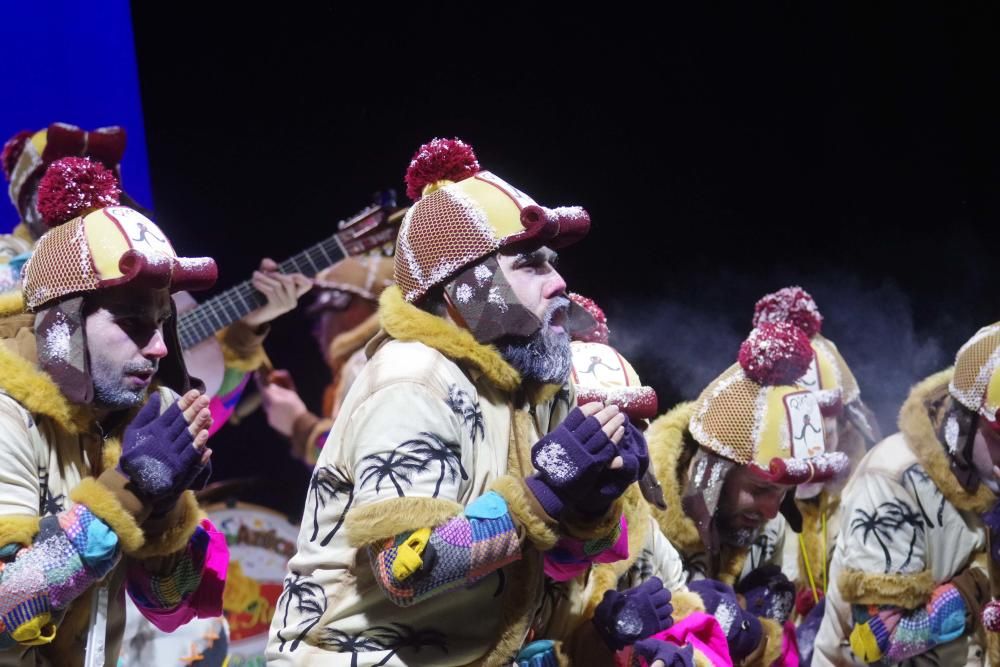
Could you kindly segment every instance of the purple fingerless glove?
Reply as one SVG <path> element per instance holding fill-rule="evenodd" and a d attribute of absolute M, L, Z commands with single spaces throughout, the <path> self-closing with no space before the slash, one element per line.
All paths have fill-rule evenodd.
<path fill-rule="evenodd" d="M 650 638 L 636 642 L 634 646 L 634 652 L 645 659 L 647 665 L 651 665 L 658 660 L 662 661 L 666 667 L 694 667 L 694 648 L 690 643 L 682 647 L 665 641 Z"/>
<path fill-rule="evenodd" d="M 188 429 L 188 424 L 176 401 L 160 415 L 160 395 L 155 392 L 126 429 L 122 443 L 122 454 L 117 467 L 129 480 L 137 496 L 153 505 L 154 509 L 167 503 L 171 504 L 182 492 L 200 480 L 207 480 L 208 466 L 200 464 L 202 454 L 193 447 L 193 438 Z"/>
<path fill-rule="evenodd" d="M 595 610 L 593 621 L 596 630 L 610 649 L 616 651 L 639 640 L 667 629 L 673 624 L 671 598 L 670 592 L 664 588 L 661 580 L 655 576 L 636 587 L 622 592 L 611 590 L 606 592 L 602 601 Z"/>
<path fill-rule="evenodd" d="M 623 437 L 617 445 L 616 455 L 622 457 L 623 465 L 618 469 L 604 468 L 599 472 L 594 489 L 578 502 L 575 508 L 582 513 L 597 516 L 604 514 L 614 501 L 624 493 L 631 484 L 639 480 L 645 474 L 649 464 L 648 450 L 643 434 L 626 418 Z"/>
<path fill-rule="evenodd" d="M 726 636 L 731 656 L 735 662 L 741 661 L 753 652 L 759 644 L 763 636 L 763 630 L 760 620 L 751 613 L 741 608 L 735 593 L 731 587 L 716 580 L 705 579 L 690 582 L 687 588 L 699 596 L 704 604 L 706 612 L 715 617 Z"/>
<path fill-rule="evenodd" d="M 777 565 L 767 565 L 752 571 L 737 584 L 736 592 L 744 596 L 746 609 L 756 616 L 770 619 L 782 624 L 788 619 L 794 606 L 795 587 Z"/>
<path fill-rule="evenodd" d="M 532 461 L 538 472 L 526 478 L 526 483 L 547 513 L 557 519 L 567 505 L 576 508 L 593 493 L 600 474 L 612 462 L 616 451 L 615 446 L 604 433 L 598 420 L 593 417 L 585 417 L 579 408 L 574 408 L 558 427 L 538 441 L 532 448 Z"/>

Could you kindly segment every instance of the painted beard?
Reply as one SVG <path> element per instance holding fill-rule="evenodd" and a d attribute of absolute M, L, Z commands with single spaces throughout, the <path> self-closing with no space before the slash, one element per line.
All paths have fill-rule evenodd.
<path fill-rule="evenodd" d="M 146 386 L 134 389 L 125 386 L 125 376 L 130 373 L 137 373 L 151 370 L 155 373 L 159 364 L 148 361 L 142 361 L 128 362 L 119 369 L 112 368 L 106 361 L 99 360 L 91 369 L 92 380 L 94 385 L 94 404 L 99 407 L 110 410 L 119 410 L 131 408 L 142 404 L 146 399 L 148 390 Z"/>
<path fill-rule="evenodd" d="M 766 524 L 766 521 L 762 520 L 759 526 L 755 528 L 751 528 L 744 526 L 732 526 L 728 520 L 726 512 L 719 511 L 716 516 L 716 522 L 717 532 L 722 543 L 733 547 L 744 548 L 751 546 Z"/>
<path fill-rule="evenodd" d="M 496 341 L 496 345 L 501 354 L 521 375 L 523 379 L 548 384 L 563 384 L 569 376 L 572 359 L 570 349 L 570 338 L 568 333 L 554 331 L 550 326 L 553 316 L 569 308 L 569 300 L 560 296 L 549 306 L 544 315 L 541 328 L 530 337 L 505 337 Z"/>

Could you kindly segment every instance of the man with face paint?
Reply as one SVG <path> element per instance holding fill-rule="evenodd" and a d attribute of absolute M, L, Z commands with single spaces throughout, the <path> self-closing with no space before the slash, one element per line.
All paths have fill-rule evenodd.
<path fill-rule="evenodd" d="M 569 333 L 594 321 L 567 299 L 565 282 L 554 267 L 555 251 L 584 237 L 590 219 L 581 207 L 546 208 L 495 175 L 481 170 L 471 149 L 459 140 L 435 140 L 420 148 L 407 171 L 408 194 L 416 201 L 404 218 L 397 240 L 394 281 L 380 296 L 381 332 L 367 345 L 369 360 L 349 391 L 315 467 L 297 545 L 272 623 L 267 653 L 269 664 L 390 665 L 510 664 L 525 640 L 543 595 L 543 553 L 561 541 L 574 541 L 581 558 L 596 559 L 619 543 L 627 533 L 619 497 L 648 467 L 644 439 L 617 407 L 595 403 L 576 409 L 570 375 Z"/>
<path fill-rule="evenodd" d="M 980 329 L 958 352 L 954 367 L 926 378 L 912 389 L 898 416 L 900 431 L 877 444 L 862 460 L 842 493 L 843 517 L 832 563 L 825 614 L 816 638 L 813 665 L 888 663 L 959 665 L 1000 664 L 1000 627 L 994 603 L 989 603 L 996 586 L 997 505 L 997 464 L 1000 460 L 997 413 L 1000 402 L 1000 323 Z"/>
<path fill-rule="evenodd" d="M 760 324 L 740 347 L 739 360 L 711 383 L 693 403 L 680 404 L 653 422 L 647 432 L 652 468 L 662 488 L 666 506 L 649 505 L 661 531 L 680 552 L 685 562 L 689 589 L 701 596 L 707 610 L 723 620 L 734 664 L 768 666 L 782 659 L 783 652 L 794 650 L 783 626 L 791 612 L 794 589 L 780 569 L 782 546 L 789 523 L 797 531 L 802 521 L 793 501 L 797 485 L 827 481 L 846 471 L 847 459 L 843 453 L 827 451 L 819 402 L 813 393 L 797 385 L 814 359 L 808 338 L 798 327 L 781 322 Z M 753 617 L 741 624 L 733 621 L 741 608 Z M 741 594 L 746 602 L 737 605 L 735 594 Z"/>

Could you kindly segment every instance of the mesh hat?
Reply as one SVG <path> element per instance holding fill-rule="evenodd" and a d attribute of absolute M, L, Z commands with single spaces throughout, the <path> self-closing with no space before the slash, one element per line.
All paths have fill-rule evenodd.
<path fill-rule="evenodd" d="M 847 456 L 839 452 L 827 452 L 820 405 L 815 393 L 796 384 L 814 360 L 813 350 L 805 333 L 791 323 L 765 323 L 753 330 L 740 349 L 739 362 L 727 369 L 704 390 L 696 401 L 689 426 L 691 434 L 699 444 L 718 455 L 739 464 L 746 465 L 766 481 L 787 484 L 827 481 L 847 469 Z"/>
<path fill-rule="evenodd" d="M 609 345 L 596 342 L 572 341 L 570 345 L 572 360 L 571 374 L 577 393 L 578 405 L 599 401 L 616 405 L 632 419 L 650 419 L 656 415 L 658 406 L 657 396 L 653 388 L 642 384 L 638 375 L 630 363 Z"/>
<path fill-rule="evenodd" d="M 465 266 L 502 249 L 529 248 L 544 245 L 559 248 L 580 240 L 589 230 L 590 220 L 585 210 L 579 207 L 544 208 L 527 195 L 494 174 L 481 170 L 472 149 L 460 140 L 435 139 L 420 148 L 414 156 L 406 175 L 408 194 L 417 201 L 405 215 L 398 237 L 394 273 L 396 282 L 408 302 L 418 301 L 433 286 L 443 283 Z"/>
<path fill-rule="evenodd" d="M 88 157 L 117 172 L 126 146 L 125 129 L 116 126 L 101 128 L 87 132 L 76 126 L 64 123 L 55 123 L 37 132 L 21 131 L 5 143 L 0 158 L 5 176 L 9 182 L 9 197 L 23 220 L 30 203 L 31 186 L 42 175 L 47 167 L 55 161 L 67 157 Z"/>
<path fill-rule="evenodd" d="M 953 376 L 949 386 L 949 392 L 955 400 L 971 411 L 984 417 L 993 428 L 1000 430 L 1000 421 L 997 414 L 1000 409 L 1000 329 L 1000 323 L 995 323 L 981 329 L 959 349 L 956 358 Z"/>
<path fill-rule="evenodd" d="M 350 293 L 365 299 L 376 302 L 384 289 L 393 283 L 393 258 L 379 255 L 365 255 L 367 256 L 347 257 L 317 274 L 314 279 L 314 287 L 321 292 L 315 302 L 309 309 L 310 313 L 318 312 L 324 309 L 322 290 L 337 290 Z"/>
<path fill-rule="evenodd" d="M 859 386 L 853 374 L 834 343 L 821 335 L 822 324 L 824 319 L 811 295 L 799 286 L 789 286 L 765 295 L 755 304 L 753 326 L 757 327 L 764 323 L 788 322 L 803 330 L 809 338 L 814 358 L 806 372 L 795 383 L 816 393 L 824 415 L 839 414 L 844 406 L 860 399 Z"/>

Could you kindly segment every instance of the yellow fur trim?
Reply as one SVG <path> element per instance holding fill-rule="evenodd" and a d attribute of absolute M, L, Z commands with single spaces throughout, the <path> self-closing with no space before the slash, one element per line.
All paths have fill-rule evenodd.
<path fill-rule="evenodd" d="M 694 409 L 694 402 L 678 404 L 665 414 L 653 421 L 646 433 L 646 437 L 652 468 L 662 488 L 667 509 L 663 510 L 651 505 L 651 510 L 663 533 L 678 550 L 687 553 L 704 550 L 700 535 L 694 522 L 685 515 L 681 503 L 680 477 L 684 476 L 684 471 L 678 471 L 678 463 L 685 447 L 685 439 L 689 438 L 688 425 Z"/>
<path fill-rule="evenodd" d="M 104 443 L 102 449 L 102 470 L 94 473 L 98 475 L 105 470 L 111 469 L 117 466 L 121 453 L 121 446 L 117 437 L 109 437 Z"/>
<path fill-rule="evenodd" d="M 775 621 L 767 618 L 759 618 L 762 626 L 763 633 L 766 643 L 762 656 L 762 660 L 758 663 L 760 667 L 769 667 L 774 664 L 780 658 L 781 654 L 783 639 L 783 627 Z"/>
<path fill-rule="evenodd" d="M 161 528 L 155 520 L 149 520 L 144 524 L 145 544 L 131 555 L 139 559 L 168 555 L 179 551 L 185 547 L 201 521 L 206 516 L 199 506 L 193 491 L 185 491 L 178 500 L 174 509 L 162 521 L 167 524 Z"/>
<path fill-rule="evenodd" d="M 679 591 L 672 594 L 671 603 L 673 607 L 673 617 L 675 621 L 681 620 L 693 613 L 706 611 L 705 606 L 699 595 L 692 591 Z"/>
<path fill-rule="evenodd" d="M 256 334 L 250 326 L 241 321 L 237 321 L 215 334 L 223 353 L 223 357 L 226 368 L 242 373 L 249 373 L 257 370 L 265 365 L 269 365 L 269 360 L 261 342 L 263 335 Z"/>
<path fill-rule="evenodd" d="M 909 609 L 915 609 L 927 603 L 936 585 L 931 571 L 926 570 L 911 574 L 894 574 L 872 573 L 854 570 L 845 570 L 840 575 L 838 582 L 840 592 L 845 601 L 852 604 L 875 605 L 891 605 Z"/>
<path fill-rule="evenodd" d="M 325 359 L 328 365 L 335 372 L 358 350 L 363 348 L 378 333 L 380 326 L 378 314 L 376 311 L 365 320 L 350 330 L 339 334 L 332 339 L 327 348 Z"/>
<path fill-rule="evenodd" d="M 39 528 L 39 517 L 32 515 L 9 515 L 0 517 L 0 547 L 16 543 L 26 546 L 31 544 Z"/>
<path fill-rule="evenodd" d="M 555 384 L 532 384 L 527 389 L 527 396 L 528 402 L 532 405 L 537 405 L 549 402 L 556 396 L 563 387 L 563 385 Z"/>
<path fill-rule="evenodd" d="M 390 286 L 381 294 L 379 312 L 382 328 L 395 339 L 405 341 L 417 341 L 437 350 L 450 359 L 467 362 L 475 366 L 499 389 L 510 392 L 516 390 L 521 384 L 520 374 L 503 359 L 495 347 L 478 343 L 471 333 L 442 318 L 424 311 L 406 302 L 397 286 Z"/>
<path fill-rule="evenodd" d="M 590 568 L 588 585 L 591 592 L 584 609 L 583 616 L 584 620 L 592 619 L 597 606 L 602 602 L 606 592 L 610 590 L 617 590 L 619 577 L 619 573 L 615 569 L 612 564 L 595 564 Z"/>
<path fill-rule="evenodd" d="M 742 573 L 745 561 L 749 552 L 749 548 L 735 548 L 723 545 L 721 552 L 719 573 L 717 578 L 724 583 L 733 586 Z"/>
<path fill-rule="evenodd" d="M 527 538 L 540 550 L 545 551 L 555 546 L 558 538 L 551 521 L 533 498 L 528 497 L 529 491 L 521 481 L 509 475 L 496 479 L 490 486 L 490 490 L 494 491 L 503 497 L 507 504 L 508 508 L 516 523 L 525 530 Z"/>
<path fill-rule="evenodd" d="M 930 376 L 913 387 L 900 412 L 899 426 L 905 437 L 907 443 L 945 498 L 959 510 L 983 513 L 995 504 L 997 497 L 982 483 L 974 494 L 967 492 L 959 483 L 950 469 L 950 462 L 941 443 L 938 439 L 928 413 L 929 403 L 932 399 L 945 393 L 953 371 L 948 369 Z"/>
<path fill-rule="evenodd" d="M 695 667 L 714 667 L 711 661 L 704 654 L 697 650 L 695 650 L 693 654 L 694 663 Z"/>
<path fill-rule="evenodd" d="M 19 314 L 26 312 L 22 293 L 18 290 L 0 293 L 0 317 L 4 317 Z"/>
<path fill-rule="evenodd" d="M 445 499 L 422 497 L 400 497 L 381 501 L 352 509 L 348 512 L 344 526 L 351 546 L 357 548 L 380 542 L 404 533 L 408 533 L 424 527 L 436 527 L 450 519 L 463 513 L 464 507 L 458 503 Z"/>
<path fill-rule="evenodd" d="M 984 632 L 986 643 L 988 660 L 988 664 L 992 666 L 1000 665 L 1000 633 Z"/>
<path fill-rule="evenodd" d="M 833 515 L 839 502 L 839 498 L 830 496 L 829 492 L 825 490 L 814 500 L 796 500 L 796 504 L 803 518 L 802 539 L 802 544 L 793 533 L 789 532 L 786 539 L 795 539 L 799 546 L 796 550 L 799 570 L 798 587 L 808 589 L 810 586 L 805 561 L 807 557 L 817 590 L 823 590 L 824 559 L 829 558 L 829 550 L 834 541 L 828 534 L 826 542 L 827 553 L 823 552 L 824 543 L 822 534 L 823 525 L 820 507 L 824 508 L 828 519 Z M 803 542 L 805 546 L 805 554 L 802 548 Z M 828 523 L 828 532 L 832 529 Z M 828 572 L 829 561 L 826 564 Z"/>
<path fill-rule="evenodd" d="M 113 492 L 102 485 L 93 478 L 87 476 L 70 493 L 70 498 L 73 502 L 84 505 L 95 515 L 107 523 L 116 534 L 125 552 L 131 554 L 142 547 L 145 539 L 142 532 L 135 519 L 121 504 Z"/>
<path fill-rule="evenodd" d="M 66 399 L 52 379 L 31 362 L 5 347 L 0 346 L 0 388 L 30 412 L 50 417 L 62 428 L 72 434 L 79 433 L 80 413 Z"/>

